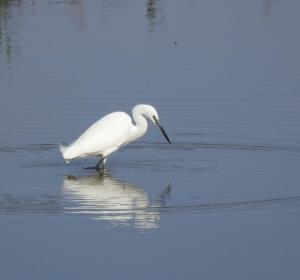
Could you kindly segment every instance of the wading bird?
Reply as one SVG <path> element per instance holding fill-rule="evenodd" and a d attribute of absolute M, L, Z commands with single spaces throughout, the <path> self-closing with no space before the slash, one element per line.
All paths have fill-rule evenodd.
<path fill-rule="evenodd" d="M 74 159 L 95 156 L 101 157 L 95 167 L 98 170 L 104 167 L 107 160 L 107 156 L 131 142 L 136 140 L 141 137 L 146 133 L 148 127 L 148 123 L 146 119 L 148 119 L 158 126 L 158 127 L 170 145 L 171 144 L 170 140 L 160 123 L 158 114 L 155 108 L 149 105 L 139 104 L 132 109 L 132 113 L 133 121 L 127 113 L 123 112 L 114 112 L 107 115 L 102 118 L 89 127 L 78 139 L 68 146 L 59 145 L 59 147 L 62 154 L 67 163 Z"/>

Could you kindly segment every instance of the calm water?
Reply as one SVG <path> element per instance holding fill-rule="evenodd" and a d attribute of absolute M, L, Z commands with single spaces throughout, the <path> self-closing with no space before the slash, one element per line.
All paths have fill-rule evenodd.
<path fill-rule="evenodd" d="M 114 0 L 68 1 L 0 0 L 0 245 L 0 263 L 1 279 L 253 279 L 299 279 L 300 243 L 300 44 L 300 1 L 267 0 L 241 1 Z M 111 156 L 106 172 L 98 173 L 83 168 L 95 164 L 96 159 L 87 159 L 65 164 L 57 148 L 58 143 L 69 143 L 96 120 L 107 113 L 118 110 L 129 111 L 137 103 L 150 103 L 158 109 L 162 122 L 174 144 L 168 145 L 158 131 L 152 127 L 144 138 Z"/>

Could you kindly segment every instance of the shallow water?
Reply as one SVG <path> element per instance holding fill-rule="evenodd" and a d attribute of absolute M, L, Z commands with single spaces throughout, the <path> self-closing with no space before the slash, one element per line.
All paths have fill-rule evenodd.
<path fill-rule="evenodd" d="M 115 0 L 95 1 L 0 1 L 0 183 L 0 269 L 3 279 L 119 279 L 284 279 L 299 279 L 300 209 L 299 169 L 300 165 L 300 70 L 299 3 L 295 1 L 266 0 L 246 1 L 123 1 Z M 86 159 L 65 164 L 58 151 L 57 144 L 70 142 L 101 116 L 112 111 L 123 110 L 128 112 L 137 103 L 150 103 L 156 107 L 173 144 L 169 146 L 155 128 L 151 127 L 145 137 L 110 156 L 107 170 L 100 173 L 84 168 L 95 164 L 96 159 Z"/>

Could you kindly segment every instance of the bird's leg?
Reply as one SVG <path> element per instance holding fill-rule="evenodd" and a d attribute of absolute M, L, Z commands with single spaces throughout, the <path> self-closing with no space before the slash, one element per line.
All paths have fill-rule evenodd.
<path fill-rule="evenodd" d="M 97 164 L 96 164 L 95 168 L 98 170 L 100 170 L 102 167 L 103 169 L 107 160 L 106 157 L 101 157 Z"/>

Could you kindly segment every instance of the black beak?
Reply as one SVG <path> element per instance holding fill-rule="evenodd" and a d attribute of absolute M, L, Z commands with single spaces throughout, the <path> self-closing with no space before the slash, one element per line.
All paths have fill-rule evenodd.
<path fill-rule="evenodd" d="M 154 115 L 153 118 L 156 124 L 159 128 L 166 139 L 170 145 L 171 143 L 171 142 L 167 134 L 166 133 L 166 132 L 162 126 L 160 124 L 158 120 Z"/>

